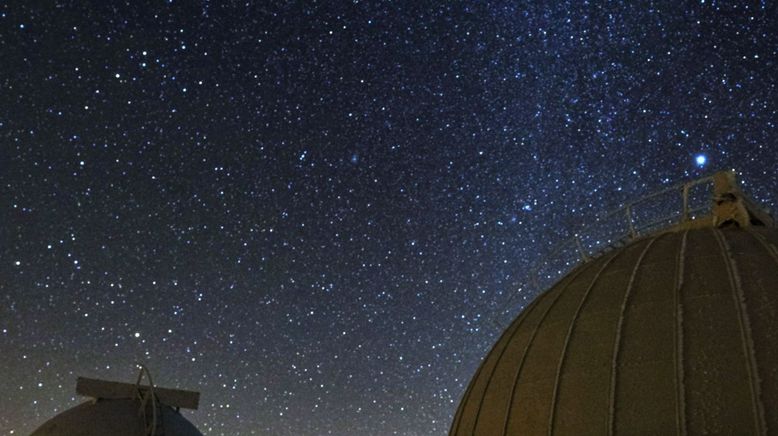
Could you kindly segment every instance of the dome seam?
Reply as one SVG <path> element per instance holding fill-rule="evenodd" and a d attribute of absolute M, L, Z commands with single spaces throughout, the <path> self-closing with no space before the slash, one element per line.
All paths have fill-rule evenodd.
<path fill-rule="evenodd" d="M 752 402 L 755 428 L 758 434 L 766 434 L 766 425 L 764 413 L 764 406 L 761 401 L 761 394 L 758 370 L 756 363 L 754 342 L 750 319 L 745 304 L 745 297 L 739 272 L 736 263 L 731 253 L 733 250 L 720 229 L 712 230 L 721 249 L 721 254 L 724 259 L 732 293 L 732 297 L 736 308 L 741 334 L 741 343 L 746 359 L 748 376 Z"/>
<path fill-rule="evenodd" d="M 628 302 L 633 288 L 635 280 L 643 260 L 648 252 L 656 241 L 668 233 L 664 233 L 650 240 L 644 248 L 633 266 L 630 278 L 624 293 L 623 297 L 616 329 L 616 338 L 615 336 L 611 364 L 611 370 L 609 400 L 608 433 L 610 435 L 614 434 L 615 416 L 615 406 L 616 386 L 618 367 L 617 369 L 623 325 Z"/>
<path fill-rule="evenodd" d="M 747 228 L 748 233 L 760 242 L 761 245 L 763 246 L 770 256 L 775 262 L 778 268 L 778 249 L 771 243 L 762 235 L 749 228 Z"/>
<path fill-rule="evenodd" d="M 689 229 L 683 233 L 681 240 L 681 244 L 676 261 L 676 280 L 674 294 L 674 360 L 676 407 L 676 417 L 679 435 L 683 436 L 687 434 L 686 419 L 685 389 L 683 360 L 684 350 L 683 321 L 683 307 L 681 295 L 685 277 L 685 260 L 687 248 L 687 244 Z"/>

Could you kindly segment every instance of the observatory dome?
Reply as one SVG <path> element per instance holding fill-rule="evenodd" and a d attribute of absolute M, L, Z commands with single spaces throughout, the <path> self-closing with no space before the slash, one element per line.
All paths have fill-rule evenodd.
<path fill-rule="evenodd" d="M 138 413 L 139 404 L 137 400 L 129 399 L 103 399 L 95 401 L 87 401 L 52 418 L 36 430 L 31 436 L 102 436 L 106 435 L 117 436 L 138 436 L 152 434 L 146 431 L 142 415 Z M 160 424 L 159 429 L 155 432 L 156 436 L 203 436 L 198 430 L 178 412 L 168 406 L 160 406 L 159 415 Z"/>
<path fill-rule="evenodd" d="M 92 397 L 91 400 L 69 409 L 50 419 L 33 432 L 32 436 L 203 436 L 179 411 L 180 408 L 197 409 L 199 402 L 199 392 L 154 387 L 149 370 L 140 364 L 141 370 L 136 383 L 124 383 L 79 377 L 76 386 L 76 392 L 80 395 Z M 149 384 L 140 384 L 145 374 Z"/>
<path fill-rule="evenodd" d="M 511 323 L 482 362 L 461 401 L 450 430 L 451 435 L 646 434 L 767 434 L 767 429 L 778 430 L 778 272 L 778 230 L 755 219 L 726 219 L 720 215 L 704 226 L 679 226 L 638 238 L 581 265 L 539 296 Z M 740 197 L 725 197 L 718 186 L 716 198 L 738 202 Z M 746 212 L 741 203 L 727 209 Z"/>

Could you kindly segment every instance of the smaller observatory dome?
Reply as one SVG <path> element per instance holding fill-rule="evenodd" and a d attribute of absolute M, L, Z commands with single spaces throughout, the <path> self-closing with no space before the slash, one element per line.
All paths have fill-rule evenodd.
<path fill-rule="evenodd" d="M 93 397 L 93 399 L 63 412 L 49 420 L 33 432 L 32 436 L 203 436 L 194 426 L 182 416 L 178 409 L 183 408 L 197 409 L 199 401 L 199 393 L 188 391 L 159 388 L 154 387 L 146 367 L 142 367 L 136 384 L 114 382 L 78 377 L 76 392 L 81 395 Z M 140 385 L 144 373 L 148 377 L 149 385 Z"/>
<path fill-rule="evenodd" d="M 486 436 L 515 435 L 757 434 L 774 434 L 778 429 L 778 233 L 770 216 L 757 208 L 738 190 L 732 172 L 713 175 L 714 194 L 711 214 L 695 220 L 684 219 L 671 228 L 633 237 L 625 244 L 578 266 L 535 300 L 512 322 L 480 365 L 460 403 L 451 428 L 450 435 Z M 688 184 L 682 187 L 686 196 Z"/>

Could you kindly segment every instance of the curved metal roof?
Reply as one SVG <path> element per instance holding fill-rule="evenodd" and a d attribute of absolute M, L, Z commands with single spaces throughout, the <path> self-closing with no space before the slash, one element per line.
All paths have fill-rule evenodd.
<path fill-rule="evenodd" d="M 460 403 L 449 434 L 453 435 L 618 434 L 766 434 L 768 429 L 778 429 L 778 413 L 772 405 L 778 404 L 778 234 L 769 215 L 756 216 L 753 207 L 744 201 L 730 174 L 718 177 L 713 214 L 704 224 L 680 225 L 635 240 L 581 264 L 536 299 L 509 325 L 477 370 Z"/>
<path fill-rule="evenodd" d="M 480 366 L 459 407 L 451 431 L 451 435 L 564 434 L 702 434 L 712 432 L 723 434 L 766 434 L 767 428 L 778 429 L 778 414 L 771 405 L 778 404 L 778 232 L 774 229 L 756 228 L 697 229 L 666 233 L 642 239 L 578 268 L 538 298 L 508 328 Z"/>

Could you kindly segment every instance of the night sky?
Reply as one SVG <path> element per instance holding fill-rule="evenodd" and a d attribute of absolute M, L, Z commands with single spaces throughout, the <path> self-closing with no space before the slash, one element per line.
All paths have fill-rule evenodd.
<path fill-rule="evenodd" d="M 76 375 L 134 381 L 136 363 L 147 363 L 159 385 L 202 391 L 201 408 L 184 413 L 207 435 L 441 435 L 447 432 L 458 402 L 479 363 L 505 325 L 538 291 L 525 285 L 529 267 L 585 219 L 647 193 L 724 168 L 737 168 L 750 194 L 770 209 L 778 202 L 778 15 L 773 1 L 738 6 L 721 2 L 554 2 L 520 5 L 515 2 L 238 2 L 154 1 L 34 2 L 18 0 L 0 7 L 0 434 L 27 434 L 51 416 L 84 400 L 75 396 Z M 508 320 L 495 316 L 507 307 Z"/>

